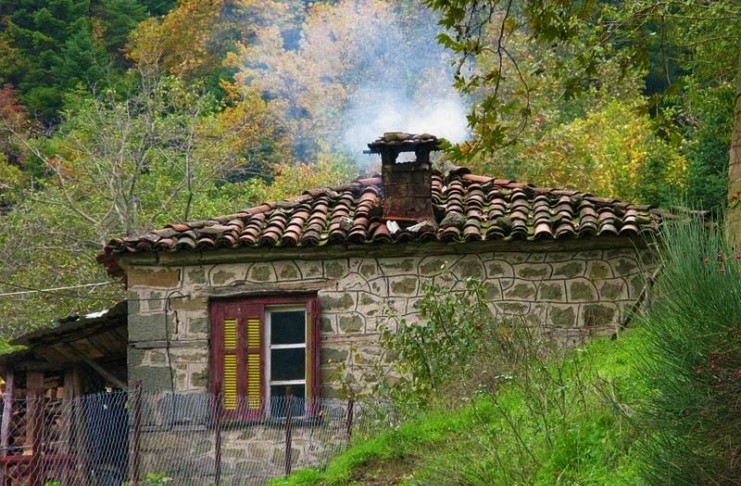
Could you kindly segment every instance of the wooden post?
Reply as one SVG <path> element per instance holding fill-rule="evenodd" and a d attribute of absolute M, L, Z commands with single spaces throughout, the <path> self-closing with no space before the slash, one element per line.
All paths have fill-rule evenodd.
<path fill-rule="evenodd" d="M 76 464 L 81 452 L 78 447 L 80 428 L 76 424 L 75 400 L 79 395 L 79 379 L 76 367 L 64 370 L 63 385 L 64 393 L 62 407 L 61 439 L 62 443 L 60 453 L 65 456 L 63 467 L 63 484 L 71 484 L 81 481 L 76 481 L 73 477 L 73 464 Z"/>
<path fill-rule="evenodd" d="M 15 391 L 14 370 L 10 366 L 6 371 L 5 384 L 5 388 L 3 396 L 3 406 L 0 430 L 0 457 L 4 457 L 9 454 L 10 437 L 10 433 L 12 422 L 12 414 L 15 403 L 14 398 Z M 10 485 L 9 470 L 7 462 L 2 468 L 2 486 Z"/>
<path fill-rule="evenodd" d="M 43 395 L 44 379 L 44 373 L 37 371 L 28 371 L 26 375 L 26 390 L 28 401 L 26 413 L 27 421 L 26 434 L 24 455 L 37 453 L 33 448 L 33 439 L 35 435 L 35 426 L 34 419 L 37 413 L 37 407 L 42 402 L 33 398 L 36 393 Z"/>
<path fill-rule="evenodd" d="M 43 459 L 44 451 L 42 450 L 43 446 L 44 412 L 44 393 L 43 389 L 32 390 L 29 398 L 29 410 L 34 410 L 28 417 L 28 425 L 31 429 L 32 438 L 31 436 L 32 451 L 31 460 L 29 464 L 29 486 L 40 486 L 44 483 Z M 30 405 L 33 404 L 33 409 Z"/>
<path fill-rule="evenodd" d="M 142 381 L 140 380 L 135 383 L 134 416 L 133 432 L 134 437 L 134 441 L 132 457 L 132 482 L 133 486 L 140 486 L 141 468 L 141 449 L 142 415 Z"/>
<path fill-rule="evenodd" d="M 5 457 L 9 451 L 10 430 L 12 415 L 12 411 L 14 404 L 14 371 L 11 367 L 6 370 L 5 387 L 3 398 L 2 422 L 0 426 L 0 457 Z"/>
<path fill-rule="evenodd" d="M 289 386 L 286 391 L 286 420 L 285 443 L 285 472 L 286 476 L 291 475 L 292 463 L 292 401 L 293 397 L 292 392 L 292 388 Z"/>
<path fill-rule="evenodd" d="M 65 375 L 65 388 L 69 383 L 71 396 L 71 407 L 72 428 L 71 433 L 72 449 L 75 459 L 74 467 L 72 471 L 73 476 L 70 484 L 87 484 L 94 481 L 89 474 L 91 470 L 90 463 L 90 456 L 85 452 L 90 450 L 91 445 L 88 440 L 86 429 L 85 416 L 85 402 L 82 397 L 83 389 L 83 375 L 80 365 L 73 365 L 70 376 Z"/>
<path fill-rule="evenodd" d="M 346 433 L 347 438 L 349 443 L 351 439 L 354 414 L 354 398 L 350 397 L 348 400 L 347 409 Z"/>

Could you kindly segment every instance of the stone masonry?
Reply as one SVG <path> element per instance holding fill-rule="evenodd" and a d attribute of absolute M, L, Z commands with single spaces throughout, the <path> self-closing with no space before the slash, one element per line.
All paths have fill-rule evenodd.
<path fill-rule="evenodd" d="M 177 266 L 131 265 L 127 267 L 129 308 L 129 381 L 142 380 L 145 391 L 204 394 L 209 387 L 209 329 L 208 306 L 210 297 L 248 296 L 267 291 L 278 294 L 283 290 L 316 290 L 321 306 L 321 398 L 341 398 L 341 386 L 338 377 L 338 364 L 353 359 L 353 379 L 361 383 L 369 367 L 379 359 L 378 330 L 380 324 L 393 324 L 400 316 L 413 323 L 418 317 L 418 307 L 424 282 L 431 281 L 446 289 L 462 290 L 468 277 L 484 280 L 490 307 L 500 317 L 516 317 L 526 325 L 543 326 L 556 338 L 567 343 L 581 342 L 589 336 L 614 333 L 625 321 L 644 288 L 647 275 L 654 265 L 651 251 L 631 248 L 617 248 L 582 251 L 479 251 L 475 253 L 445 253 L 429 256 L 398 256 L 336 257 Z M 276 441 L 266 441 L 264 445 L 250 446 L 263 458 L 273 458 Z M 203 454 L 208 454 L 212 446 L 202 445 Z"/>

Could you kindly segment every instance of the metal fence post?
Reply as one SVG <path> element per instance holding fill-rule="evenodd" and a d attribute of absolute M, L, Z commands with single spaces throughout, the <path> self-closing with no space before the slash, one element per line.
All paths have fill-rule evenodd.
<path fill-rule="evenodd" d="M 347 406 L 346 423 L 346 435 L 349 442 L 351 439 L 354 414 L 354 397 L 349 397 Z"/>
<path fill-rule="evenodd" d="M 214 457 L 215 465 L 215 485 L 221 485 L 222 463 L 222 438 L 223 416 L 224 411 L 222 397 L 222 388 L 220 383 L 216 382 L 213 386 L 212 393 L 214 419 L 215 449 Z"/>
<path fill-rule="evenodd" d="M 132 463 L 132 482 L 133 486 L 139 486 L 141 477 L 141 449 L 142 415 L 142 381 L 138 380 L 135 385 L 134 412 L 134 441 Z"/>
<path fill-rule="evenodd" d="M 292 404 L 293 396 L 291 387 L 288 387 L 286 394 L 286 420 L 285 443 L 285 472 L 286 476 L 291 475 L 292 463 Z"/>

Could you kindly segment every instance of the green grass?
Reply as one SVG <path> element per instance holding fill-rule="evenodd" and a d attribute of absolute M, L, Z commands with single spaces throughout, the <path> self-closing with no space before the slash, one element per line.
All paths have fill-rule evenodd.
<path fill-rule="evenodd" d="M 354 445 L 331 461 L 324 471 L 302 470 L 287 478 L 271 482 L 272 486 L 370 484 L 503 484 L 557 484 L 588 485 L 637 484 L 636 467 L 631 447 L 635 438 L 630 422 L 634 405 L 644 392 L 635 377 L 633 348 L 642 337 L 641 331 L 632 331 L 618 339 L 597 341 L 571 353 L 562 361 L 544 364 L 540 377 L 527 386 L 512 380 L 495 394 L 481 393 L 468 404 L 453 410 L 437 410 L 369 439 L 357 439 Z M 551 403 L 552 410 L 534 409 L 533 392 L 539 393 L 538 405 Z"/>

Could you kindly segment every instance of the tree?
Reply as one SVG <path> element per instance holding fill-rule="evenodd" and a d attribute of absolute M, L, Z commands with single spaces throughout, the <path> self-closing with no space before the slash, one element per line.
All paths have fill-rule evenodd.
<path fill-rule="evenodd" d="M 130 33 L 137 25 L 148 17 L 147 8 L 137 0 L 104 0 L 93 6 L 93 25 L 99 24 L 102 30 L 99 34 L 100 38 L 113 62 L 121 67 L 125 66 L 125 59 L 123 53 Z"/>
<path fill-rule="evenodd" d="M 151 18 L 141 22 L 131 34 L 126 51 L 127 57 L 141 69 L 146 66 L 189 80 L 197 79 L 206 85 L 211 93 L 219 97 L 224 97 L 223 85 L 231 82 L 234 69 L 224 66 L 224 61 L 228 54 L 236 49 L 237 43 L 249 45 L 257 29 L 270 24 L 288 10 L 292 2 L 284 2 L 248 0 L 180 0 L 176 7 L 160 18 Z"/>
<path fill-rule="evenodd" d="M 8 84 L 0 88 L 0 151 L 5 157 L 6 161 L 20 167 L 27 155 L 25 148 L 14 139 L 13 133 L 20 133 L 27 134 L 32 127 L 27 110 L 19 103 L 16 91 L 12 85 Z"/>
<path fill-rule="evenodd" d="M 120 93 L 111 88 L 92 98 L 83 91 L 70 98 L 63 122 L 51 138 L 38 133 L 34 138 L 6 124 L 5 129 L 42 164 L 47 176 L 25 191 L 12 210 L 0 218 L 0 253 L 6 263 L 0 270 L 0 294 L 42 288 L 87 285 L 110 280 L 94 258 L 104 242 L 114 235 L 131 235 L 175 221 L 188 220 L 233 212 L 236 206 L 255 204 L 254 194 L 262 190 L 260 173 L 255 182 L 229 182 L 230 175 L 250 165 L 252 154 L 281 139 L 267 111 L 259 112 L 260 103 L 254 101 L 238 115 L 223 117 L 213 96 L 172 76 L 140 79 L 131 92 Z M 33 293 L 22 296 L 24 305 L 18 305 L 17 297 L 0 298 L 0 312 L 5 316 L 3 332 L 8 333 L 41 325 L 70 312 L 110 304 L 122 295 L 120 289 L 103 285 L 43 294 Z M 0 198 L 7 193 L 0 189 Z"/>
<path fill-rule="evenodd" d="M 95 85 L 102 78 L 107 62 L 104 49 L 95 39 L 91 22 L 88 16 L 90 0 L 29 0 L 18 5 L 8 0 L 1 0 L 0 11 L 9 13 L 2 19 L 5 29 L 0 35 L 0 44 L 12 50 L 18 61 L 10 63 L 2 63 L 0 74 L 0 84 L 10 83 L 18 89 L 20 100 L 34 116 L 38 116 L 47 122 L 53 121 L 63 106 L 63 93 L 79 84 L 86 86 Z"/>
<path fill-rule="evenodd" d="M 504 89 L 513 77 L 527 96 L 527 71 L 520 68 L 520 60 L 509 47 L 508 40 L 519 32 L 525 32 L 543 51 L 559 52 L 559 60 L 543 67 L 555 73 L 563 95 L 567 98 L 579 95 L 595 87 L 596 74 L 604 63 L 617 61 L 622 66 L 638 65 L 650 69 L 654 80 L 658 71 L 665 74 L 665 82 L 651 84 L 652 90 L 659 89 L 653 117 L 664 120 L 657 124 L 657 133 L 671 142 L 673 132 L 699 121 L 688 104 L 676 102 L 676 92 L 694 84 L 703 88 L 732 83 L 738 72 L 739 41 L 741 37 L 741 15 L 734 1 L 651 2 L 639 0 L 616 2 L 565 2 L 544 0 L 521 2 L 510 0 L 471 1 L 427 0 L 428 5 L 440 12 L 443 30 L 439 40 L 456 54 L 457 62 L 457 86 L 465 92 L 477 95 L 479 99 L 469 117 L 476 139 L 457 156 L 496 152 L 505 146 L 516 143 L 523 126 L 533 120 L 533 113 L 523 93 L 512 95 Z M 696 153 L 690 153 L 692 165 L 722 178 L 727 169 L 719 171 Z M 479 63 L 480 58 L 494 58 L 494 63 Z M 729 189 L 732 198 L 736 190 L 732 179 Z M 730 133 L 732 119 L 725 129 Z"/>

